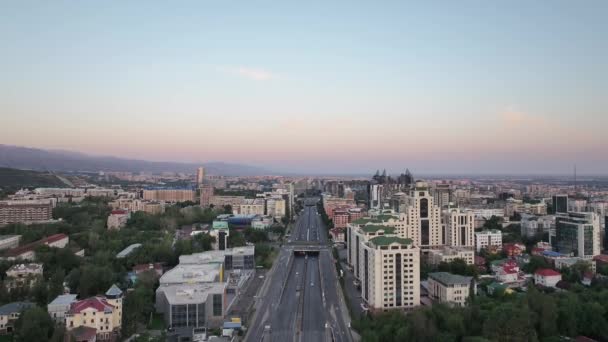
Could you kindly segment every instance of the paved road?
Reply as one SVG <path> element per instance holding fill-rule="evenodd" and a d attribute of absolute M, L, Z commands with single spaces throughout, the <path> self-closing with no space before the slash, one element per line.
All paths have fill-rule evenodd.
<path fill-rule="evenodd" d="M 305 206 L 296 223 L 291 236 L 294 245 L 285 245 L 277 261 L 267 277 L 256 305 L 256 312 L 245 341 L 284 342 L 322 342 L 326 341 L 351 342 L 352 338 L 348 324 L 350 320 L 340 289 L 331 251 L 326 245 L 327 233 L 315 206 Z M 304 254 L 292 252 L 308 242 L 312 246 L 316 246 L 319 252 Z"/>

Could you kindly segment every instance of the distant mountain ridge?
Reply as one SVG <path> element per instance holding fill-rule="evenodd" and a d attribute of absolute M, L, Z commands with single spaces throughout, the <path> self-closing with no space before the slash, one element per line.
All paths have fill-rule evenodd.
<path fill-rule="evenodd" d="M 246 176 L 271 174 L 271 172 L 261 168 L 245 165 L 219 162 L 195 163 L 163 162 L 159 162 L 104 156 L 93 156 L 78 152 L 54 150 L 48 150 L 0 144 L 0 167 L 5 167 L 19 169 L 66 172 L 75 171 L 87 171 L 91 172 L 102 171 L 147 172 L 175 172 L 194 173 L 199 166 L 204 166 L 208 174 L 232 176 Z"/>

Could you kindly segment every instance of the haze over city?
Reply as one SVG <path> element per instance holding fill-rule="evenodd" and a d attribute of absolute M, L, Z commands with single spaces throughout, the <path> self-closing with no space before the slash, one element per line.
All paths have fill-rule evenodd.
<path fill-rule="evenodd" d="M 531 3 L 430 2 L 426 4 L 327 2 L 288 3 L 278 2 L 187 2 L 103 3 L 45 2 L 34 5 L 21 1 L 0 4 L 0 40 L 4 46 L 0 55 L 0 143 L 148 160 L 193 162 L 220 161 L 242 163 L 280 172 L 317 173 L 369 173 L 382 166 L 396 173 L 408 167 L 424 173 L 568 174 L 576 162 L 581 174 L 600 174 L 608 171 L 607 96 L 606 1 Z"/>

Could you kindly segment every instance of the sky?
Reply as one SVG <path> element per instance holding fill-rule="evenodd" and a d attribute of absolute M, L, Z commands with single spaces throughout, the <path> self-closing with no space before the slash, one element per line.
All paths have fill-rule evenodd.
<path fill-rule="evenodd" d="M 78 151 L 93 154 L 152 160 L 196 162 L 221 161 L 261 166 L 271 170 L 304 173 L 363 173 L 385 168 L 395 172 L 408 168 L 418 173 L 510 173 L 514 174 L 569 173 L 576 163 L 580 174 L 608 174 L 608 1 L 329 1 L 0 1 L 0 144 Z"/>

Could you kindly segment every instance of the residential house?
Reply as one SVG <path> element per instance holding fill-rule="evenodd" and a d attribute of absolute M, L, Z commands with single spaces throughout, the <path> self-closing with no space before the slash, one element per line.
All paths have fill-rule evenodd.
<path fill-rule="evenodd" d="M 119 339 L 122 322 L 122 302 L 123 292 L 114 284 L 105 294 L 105 296 L 98 296 L 85 299 L 74 302 L 70 305 L 70 309 L 66 314 L 66 330 L 69 332 L 80 327 L 87 327 L 96 330 L 96 340 L 107 341 L 114 341 Z"/>
<path fill-rule="evenodd" d="M 0 307 L 0 333 L 13 333 L 14 323 L 19 317 L 22 312 L 36 305 L 34 303 L 26 302 L 14 302 L 1 306 Z"/>
<path fill-rule="evenodd" d="M 534 274 L 534 280 L 536 285 L 540 285 L 546 287 L 556 287 L 557 283 L 562 279 L 561 273 L 551 269 L 538 269 Z"/>

